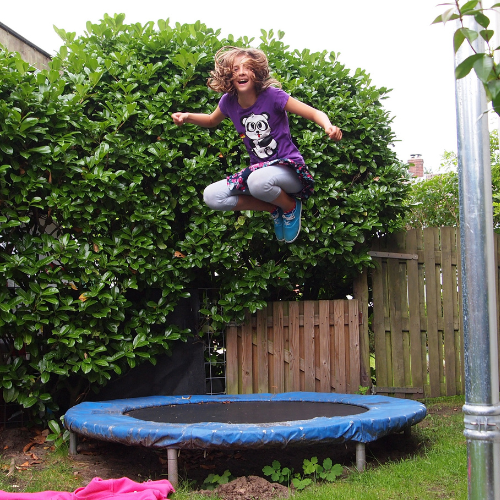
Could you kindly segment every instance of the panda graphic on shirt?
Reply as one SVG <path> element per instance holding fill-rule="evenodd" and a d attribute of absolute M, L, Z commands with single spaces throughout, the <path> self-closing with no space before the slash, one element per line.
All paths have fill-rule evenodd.
<path fill-rule="evenodd" d="M 260 114 L 252 114 L 246 117 L 243 117 L 241 121 L 245 128 L 245 134 L 250 140 L 253 146 L 252 149 L 258 158 L 265 159 L 274 155 L 278 145 L 275 139 L 271 135 L 271 129 L 268 121 L 269 117 L 268 113 L 264 112 Z"/>

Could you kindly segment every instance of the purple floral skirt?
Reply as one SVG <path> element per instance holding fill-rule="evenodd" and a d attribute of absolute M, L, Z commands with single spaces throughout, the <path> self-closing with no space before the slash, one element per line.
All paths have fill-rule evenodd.
<path fill-rule="evenodd" d="M 314 179 L 305 165 L 296 163 L 295 161 L 288 159 L 277 159 L 269 161 L 255 164 L 245 168 L 238 172 L 227 177 L 227 182 L 230 190 L 237 190 L 245 193 L 248 189 L 247 180 L 251 173 L 261 168 L 274 165 L 284 165 L 294 169 L 296 172 L 302 184 L 303 188 L 296 196 L 306 199 L 314 193 Z"/>

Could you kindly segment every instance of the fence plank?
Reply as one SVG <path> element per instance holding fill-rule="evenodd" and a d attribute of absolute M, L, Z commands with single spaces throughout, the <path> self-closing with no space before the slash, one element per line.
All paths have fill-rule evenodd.
<path fill-rule="evenodd" d="M 267 321 L 267 309 L 257 311 L 256 336 L 256 353 L 257 375 L 257 393 L 265 393 L 269 392 L 269 378 L 268 355 Z"/>
<path fill-rule="evenodd" d="M 349 321 L 347 331 L 346 333 L 349 340 L 349 349 L 348 353 L 349 357 L 349 371 L 350 375 L 349 380 L 349 385 L 347 388 L 347 393 L 354 393 L 358 391 L 361 384 L 360 373 L 360 347 L 359 316 L 358 301 L 352 300 L 347 301 L 349 316 Z"/>
<path fill-rule="evenodd" d="M 226 351 L 226 390 L 227 394 L 238 394 L 238 365 L 237 342 L 238 337 L 237 332 L 237 327 L 234 325 L 229 325 L 226 330 L 226 337 L 225 341 Z"/>
<path fill-rule="evenodd" d="M 426 397 L 430 397 L 429 366 L 427 336 L 427 325 L 426 304 L 425 300 L 426 296 L 425 281 L 425 272 L 426 270 L 424 254 L 424 239 L 423 230 L 419 228 L 420 229 L 416 229 L 417 237 L 417 249 L 419 256 L 418 275 L 418 282 L 421 329 L 421 352 L 422 372 L 424 392 Z"/>
<path fill-rule="evenodd" d="M 385 337 L 385 314 L 384 316 L 385 301 L 383 285 L 383 271 L 381 258 L 373 258 L 375 267 L 372 273 L 373 303 L 373 320 L 372 322 L 374 334 L 375 354 L 375 364 L 377 384 L 383 386 L 389 386 L 387 366 L 386 346 Z"/>
<path fill-rule="evenodd" d="M 460 345 L 460 359 L 461 385 L 461 394 L 465 394 L 465 368 L 464 345 L 464 341 L 463 322 L 461 314 L 459 314 L 459 325 L 460 333 L 459 331 Z M 459 295 L 460 307 L 462 307 L 462 289 L 461 285 L 462 281 L 461 276 L 461 250 L 460 239 L 458 234 L 456 239 L 457 251 L 457 257 L 458 263 L 457 267 L 458 271 L 458 277 Z M 457 349 L 456 357 L 459 354 Z"/>
<path fill-rule="evenodd" d="M 283 302 L 274 302 L 272 307 L 273 315 L 273 332 L 274 354 L 273 364 L 274 378 L 274 385 L 271 391 L 273 393 L 280 393 L 284 392 L 284 381 L 283 372 L 284 358 L 283 354 L 284 344 L 283 319 Z"/>
<path fill-rule="evenodd" d="M 411 365 L 411 378 L 413 387 L 423 387 L 422 366 L 422 353 L 421 336 L 420 313 L 419 291 L 418 282 L 418 260 L 409 260 L 407 264 L 408 300 L 409 322 L 410 349 Z M 406 233 L 406 251 L 410 253 L 418 253 L 417 242 L 417 234 L 416 230 L 411 230 Z"/>
<path fill-rule="evenodd" d="M 437 301 L 436 286 L 437 288 L 435 269 L 435 228 L 425 228 L 423 231 L 424 241 L 426 292 L 427 328 L 427 337 L 428 347 L 429 365 L 430 397 L 438 397 L 441 393 L 440 385 L 439 346 L 437 312 Z"/>
<path fill-rule="evenodd" d="M 359 341 L 360 345 L 360 374 L 361 380 L 360 385 L 364 387 L 371 387 L 370 358 L 369 319 L 369 314 L 368 310 L 369 304 L 368 270 L 364 269 L 359 276 L 354 279 L 353 290 L 354 298 L 358 300 L 359 307 L 360 323 Z"/>
<path fill-rule="evenodd" d="M 329 326 L 330 322 L 329 301 L 324 300 L 319 302 L 319 343 L 320 347 L 319 354 L 319 363 L 320 371 L 319 375 L 320 381 L 320 392 L 330 392 L 331 379 L 330 366 L 330 330 Z"/>
<path fill-rule="evenodd" d="M 462 354 L 463 350 L 463 336 L 461 332 L 461 328 L 462 320 L 460 312 L 461 310 L 461 302 L 460 257 L 460 242 L 459 231 L 457 228 L 452 236 L 452 259 L 454 267 L 453 270 L 453 276 L 456 281 L 457 286 L 453 288 L 453 294 L 454 298 L 453 302 L 454 312 L 455 344 L 455 372 L 456 390 L 455 394 L 464 394 L 465 390 L 465 378 L 462 374 L 463 366 L 463 358 Z"/>
<path fill-rule="evenodd" d="M 289 348 L 290 352 L 289 371 L 290 391 L 300 391 L 300 367 L 299 344 L 299 302 L 289 302 Z"/>
<path fill-rule="evenodd" d="M 344 326 L 345 319 L 344 318 L 344 301 L 335 301 L 334 306 L 334 328 L 335 350 L 335 392 L 345 393 L 347 385 L 346 380 L 346 372 L 345 353 L 346 349 L 345 345 Z"/>
<path fill-rule="evenodd" d="M 453 289 L 456 285 L 456 280 L 453 279 L 452 266 L 452 238 L 453 228 L 449 227 L 441 227 L 441 245 L 442 257 L 441 261 L 442 275 L 442 287 L 443 307 L 445 354 L 445 372 L 446 394 L 450 396 L 455 394 L 456 388 L 455 345 L 454 319 L 453 315 L 454 311 L 453 302 L 454 298 Z"/>
<path fill-rule="evenodd" d="M 407 269 L 408 259 L 399 259 L 398 274 L 399 285 L 401 292 L 399 296 L 398 305 L 400 309 L 399 316 L 401 323 L 401 334 L 400 346 L 402 350 L 402 355 L 399 368 L 400 372 L 399 377 L 402 377 L 403 386 L 409 386 L 411 383 L 410 356 L 409 343 L 409 334 L 408 327 L 403 329 L 403 319 L 408 325 L 408 294 Z M 406 252 L 405 248 L 405 237 L 404 233 L 400 232 L 392 235 L 398 248 L 402 252 Z M 396 391 L 394 396 L 404 398 L 406 393 L 397 393 Z M 393 384 L 396 386 L 400 384 Z"/>
<path fill-rule="evenodd" d="M 309 301 L 304 301 L 304 357 L 305 367 L 304 371 L 305 375 L 305 391 L 315 391 L 315 356 L 314 321 L 314 301 L 307 300 Z"/>
<path fill-rule="evenodd" d="M 253 382 L 252 378 L 253 373 L 252 369 L 253 351 L 253 345 L 252 324 L 250 312 L 247 312 L 245 318 L 245 322 L 242 328 L 242 351 L 241 355 L 242 383 L 242 394 L 248 394 L 253 392 Z"/>
<path fill-rule="evenodd" d="M 436 287 L 436 317 L 438 334 L 437 338 L 438 342 L 438 359 L 440 395 L 446 395 L 445 373 L 444 364 L 445 366 L 444 345 L 444 327 L 443 312 L 442 295 L 443 297 L 441 268 L 442 258 L 442 253 L 440 243 L 440 239 L 439 228 L 434 228 L 434 244 L 435 266 L 434 270 Z"/>
<path fill-rule="evenodd" d="M 383 299 L 383 315 L 384 335 L 382 341 L 383 348 L 385 352 L 383 358 L 385 361 L 385 365 L 386 377 L 389 382 L 392 382 L 393 378 L 393 371 L 391 349 L 391 336 L 389 320 L 390 314 L 390 301 L 388 281 L 388 269 L 387 260 L 381 260 L 382 276 L 381 284 L 383 292 L 381 296 Z M 391 239 L 390 234 L 388 237 L 380 240 L 380 249 L 387 250 L 391 248 L 390 245 Z M 388 384 L 388 385 L 392 385 L 392 383 Z"/>

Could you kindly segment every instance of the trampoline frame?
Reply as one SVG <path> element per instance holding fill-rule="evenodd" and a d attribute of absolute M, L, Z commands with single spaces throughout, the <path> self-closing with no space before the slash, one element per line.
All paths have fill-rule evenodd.
<path fill-rule="evenodd" d="M 175 486 L 178 481 L 177 457 L 179 449 L 238 449 L 277 446 L 285 447 L 292 444 L 341 443 L 350 440 L 356 442 L 356 466 L 359 471 L 365 470 L 366 460 L 365 444 L 392 433 L 403 432 L 409 435 L 412 426 L 426 417 L 426 407 L 417 401 L 374 395 L 355 395 L 324 393 L 293 392 L 292 393 L 202 396 L 156 396 L 100 402 L 87 402 L 76 405 L 67 411 L 63 422 L 70 433 L 70 454 L 77 454 L 77 435 L 130 445 L 167 449 L 168 467 L 168 479 Z M 194 424 L 162 423 L 137 419 L 124 414 L 130 411 L 150 407 L 185 404 L 227 403 L 234 402 L 270 401 L 309 402 L 333 403 L 359 406 L 368 410 L 360 414 L 334 417 L 319 417 L 306 420 L 285 421 L 261 424 L 234 424 L 218 422 L 198 422 Z"/>

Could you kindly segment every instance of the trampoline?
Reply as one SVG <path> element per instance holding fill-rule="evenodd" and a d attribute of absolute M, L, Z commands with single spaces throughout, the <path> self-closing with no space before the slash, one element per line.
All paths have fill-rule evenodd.
<path fill-rule="evenodd" d="M 415 401 L 375 395 L 371 396 L 322 393 L 296 392 L 292 393 L 204 396 L 161 396 L 126 399 L 101 402 L 86 402 L 77 405 L 68 410 L 64 418 L 65 427 L 71 432 L 70 453 L 76 454 L 76 435 L 125 444 L 167 449 L 168 463 L 168 478 L 173 485 L 177 484 L 177 454 L 179 449 L 238 449 L 327 443 L 356 442 L 356 461 L 358 470 L 363 470 L 365 465 L 365 444 L 392 433 L 407 431 L 426 416 L 425 405 Z"/>

